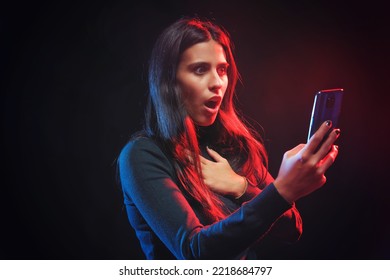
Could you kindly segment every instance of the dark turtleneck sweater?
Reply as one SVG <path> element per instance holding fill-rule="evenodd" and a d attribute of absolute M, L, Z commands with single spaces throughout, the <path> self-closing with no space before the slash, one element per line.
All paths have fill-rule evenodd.
<path fill-rule="evenodd" d="M 272 183 L 272 176 L 268 176 L 263 191 L 256 187 L 249 186 L 246 193 L 239 199 L 218 195 L 221 201 L 231 214 L 219 221 L 214 223 L 210 222 L 204 210 L 185 196 L 182 191 L 171 159 L 163 151 L 155 141 L 146 137 L 139 137 L 129 142 L 122 150 L 118 161 L 120 177 L 128 219 L 136 234 L 147 259 L 250 259 L 265 258 L 275 249 L 279 246 L 292 243 L 300 238 L 302 230 L 301 218 L 295 206 L 288 203 L 279 194 Z M 198 135 L 202 154 L 209 158 L 204 148 L 213 142 L 212 126 L 207 129 L 198 129 Z"/>

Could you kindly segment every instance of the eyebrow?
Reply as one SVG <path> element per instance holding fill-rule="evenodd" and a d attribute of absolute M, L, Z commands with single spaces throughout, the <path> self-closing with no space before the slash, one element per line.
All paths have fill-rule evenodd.
<path fill-rule="evenodd" d="M 211 64 L 207 62 L 203 62 L 201 61 L 199 62 L 195 62 L 188 65 L 189 68 L 192 68 L 198 66 L 208 66 Z M 222 63 L 218 63 L 217 66 L 223 66 L 228 67 L 229 65 L 229 63 L 225 62 L 220 62 Z"/>

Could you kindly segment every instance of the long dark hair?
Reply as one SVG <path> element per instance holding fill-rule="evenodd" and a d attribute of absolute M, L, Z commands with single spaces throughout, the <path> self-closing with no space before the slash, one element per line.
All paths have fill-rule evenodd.
<path fill-rule="evenodd" d="M 200 153 L 196 127 L 183 106 L 180 91 L 176 81 L 176 72 L 182 53 L 187 49 L 195 44 L 214 40 L 222 46 L 229 64 L 228 73 L 228 85 L 216 120 L 213 125 L 216 137 L 213 147 L 224 156 L 228 158 L 231 165 L 238 173 L 248 178 L 250 183 L 257 186 L 263 182 L 266 176 L 267 156 L 259 135 L 239 118 L 235 109 L 233 99 L 239 75 L 232 51 L 233 47 L 228 32 L 213 22 L 196 18 L 184 18 L 177 21 L 162 32 L 153 48 L 149 66 L 149 94 L 145 117 L 145 130 L 148 136 L 154 138 L 173 159 L 175 168 L 183 190 L 188 197 L 201 205 L 213 222 L 225 217 L 226 213 L 217 196 L 204 184 L 199 159 Z M 188 157 L 189 151 L 193 161 L 189 162 Z"/>

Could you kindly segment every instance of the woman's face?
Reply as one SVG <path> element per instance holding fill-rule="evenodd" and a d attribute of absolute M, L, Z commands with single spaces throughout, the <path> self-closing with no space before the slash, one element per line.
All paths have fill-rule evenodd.
<path fill-rule="evenodd" d="M 196 44 L 185 50 L 181 57 L 176 74 L 177 82 L 181 90 L 183 103 L 188 114 L 195 123 L 200 126 L 208 126 L 214 123 L 217 115 L 228 84 L 227 70 L 228 64 L 226 60 L 225 53 L 221 45 L 213 40 Z"/>

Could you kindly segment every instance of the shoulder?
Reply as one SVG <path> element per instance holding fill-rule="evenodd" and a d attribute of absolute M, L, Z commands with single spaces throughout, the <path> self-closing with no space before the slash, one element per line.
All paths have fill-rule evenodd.
<path fill-rule="evenodd" d="M 162 155 L 162 150 L 158 147 L 157 143 L 152 139 L 148 137 L 137 137 L 137 138 L 130 140 L 122 149 L 119 156 L 119 162 L 122 162 L 124 160 L 131 160 L 139 158 L 139 156 L 145 155 L 151 153 L 161 153 Z"/>
<path fill-rule="evenodd" d="M 148 137 L 145 137 L 141 136 L 143 137 L 138 137 L 133 139 L 126 143 L 121 152 L 121 155 L 126 154 L 132 153 L 145 149 L 153 149 L 158 146 L 157 145 L 155 141 Z"/>
<path fill-rule="evenodd" d="M 148 164 L 154 162 L 163 162 L 166 164 L 171 161 L 169 159 L 159 146 L 156 141 L 151 138 L 142 136 L 131 140 L 125 145 L 121 151 L 119 156 L 118 161 L 119 166 L 136 166 L 140 167 L 145 164 Z"/>
<path fill-rule="evenodd" d="M 145 137 L 139 137 L 128 142 L 123 148 L 118 158 L 118 173 L 119 179 L 124 189 L 132 189 L 138 186 L 142 186 L 149 185 L 144 182 L 150 182 L 158 178 L 173 178 L 175 175 L 175 170 L 172 158 L 167 156 L 159 146 L 155 140 Z"/>

